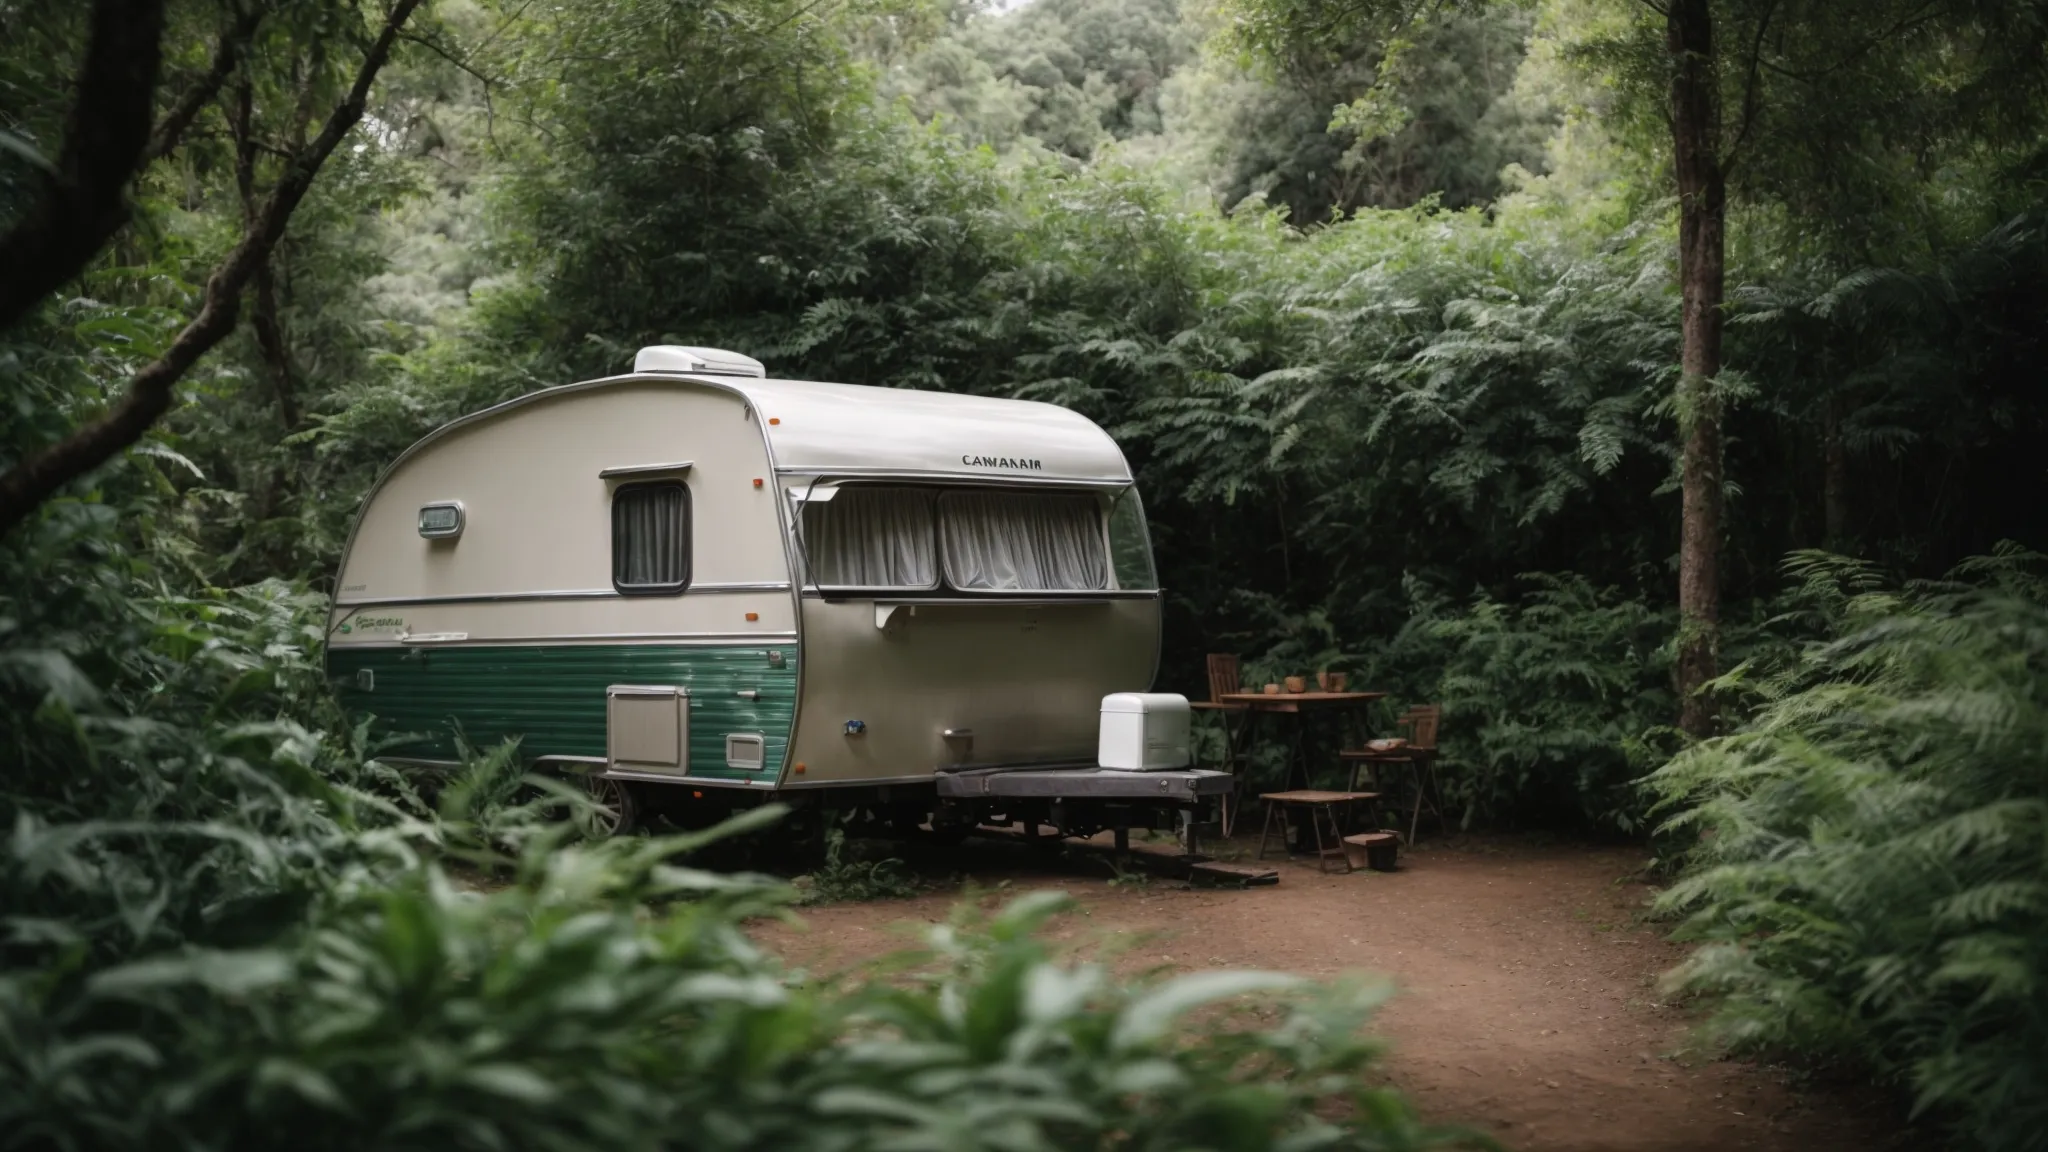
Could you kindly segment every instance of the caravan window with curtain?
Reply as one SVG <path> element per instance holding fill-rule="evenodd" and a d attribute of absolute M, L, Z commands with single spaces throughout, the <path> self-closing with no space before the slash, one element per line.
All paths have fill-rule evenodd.
<path fill-rule="evenodd" d="M 934 522 L 934 493 L 929 489 L 849 486 L 838 489 L 829 500 L 805 502 L 802 513 L 803 547 L 813 583 L 822 588 L 930 590 L 939 584 Z"/>
<path fill-rule="evenodd" d="M 620 486 L 612 499 L 612 567 L 614 588 L 623 593 L 662 593 L 682 591 L 689 579 L 689 505 L 687 489 L 680 481 Z"/>
<path fill-rule="evenodd" d="M 1098 498 L 1091 494 L 988 490 L 948 492 L 939 499 L 940 534 L 947 584 L 961 591 L 1107 590 L 1111 585 Z"/>

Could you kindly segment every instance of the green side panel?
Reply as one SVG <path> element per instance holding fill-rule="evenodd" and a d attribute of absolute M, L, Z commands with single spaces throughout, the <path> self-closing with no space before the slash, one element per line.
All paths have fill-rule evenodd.
<path fill-rule="evenodd" d="M 458 729 L 474 747 L 486 748 L 508 737 L 520 737 L 523 758 L 554 755 L 604 757 L 607 749 L 607 687 L 614 684 L 681 685 L 690 688 L 689 751 L 691 775 L 745 780 L 750 774 L 726 766 L 725 740 L 728 733 L 758 733 L 764 738 L 765 770 L 753 778 L 771 778 L 780 770 L 791 734 L 796 700 L 798 650 L 794 642 L 763 647 L 605 646 L 482 646 L 409 649 L 338 647 L 328 651 L 327 671 L 346 710 L 354 717 L 372 716 L 377 735 L 407 738 L 387 754 L 435 759 L 453 758 Z M 771 665 L 770 652 L 781 653 L 782 667 Z M 758 693 L 757 700 L 740 697 L 743 689 Z"/>

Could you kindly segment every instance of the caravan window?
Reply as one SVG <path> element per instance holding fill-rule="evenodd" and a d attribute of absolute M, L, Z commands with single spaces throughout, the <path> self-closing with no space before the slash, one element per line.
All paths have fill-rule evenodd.
<path fill-rule="evenodd" d="M 928 489 L 850 486 L 837 490 L 829 501 L 808 501 L 802 509 L 803 545 L 813 582 L 820 587 L 909 590 L 931 590 L 939 584 L 934 529 L 934 493 Z"/>
<path fill-rule="evenodd" d="M 1125 490 L 1116 497 L 1109 516 L 1108 535 L 1112 562 L 1118 588 L 1124 590 L 1157 590 L 1159 586 L 1145 516 L 1137 490 L 1133 487 Z"/>
<path fill-rule="evenodd" d="M 1100 506 L 1093 494 L 992 491 L 951 491 L 939 499 L 939 519 L 947 584 L 962 591 L 1104 590 L 1110 587 Z"/>
<path fill-rule="evenodd" d="M 614 588 L 623 593 L 659 593 L 680 591 L 687 585 L 689 570 L 689 503 L 687 489 L 680 481 L 619 486 L 612 498 L 612 566 Z"/>

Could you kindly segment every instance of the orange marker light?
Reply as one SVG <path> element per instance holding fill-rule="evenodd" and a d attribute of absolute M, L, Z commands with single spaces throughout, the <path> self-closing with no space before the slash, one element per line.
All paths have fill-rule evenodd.
<path fill-rule="evenodd" d="M 691 794 L 693 799 L 702 799 L 704 794 L 700 791 L 693 791 Z"/>
<path fill-rule="evenodd" d="M 752 486 L 757 489 L 763 487 L 763 480 L 760 478 L 754 478 L 752 481 Z"/>
<path fill-rule="evenodd" d="M 771 417 L 768 422 L 771 425 L 779 425 L 780 421 L 779 418 Z"/>
<path fill-rule="evenodd" d="M 750 622 L 758 621 L 759 617 L 758 612 L 749 612 L 745 614 L 745 619 Z"/>
<path fill-rule="evenodd" d="M 802 762 L 797 762 L 794 766 L 794 772 L 797 774 L 804 774 L 806 770 L 806 765 Z"/>

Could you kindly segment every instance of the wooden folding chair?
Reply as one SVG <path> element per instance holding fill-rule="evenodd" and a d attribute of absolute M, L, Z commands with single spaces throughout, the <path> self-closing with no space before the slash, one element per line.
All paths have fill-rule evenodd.
<path fill-rule="evenodd" d="M 1406 767 L 1413 795 L 1408 843 L 1413 844 L 1419 832 L 1420 817 L 1426 807 L 1442 826 L 1444 818 L 1434 767 L 1438 752 L 1438 734 L 1441 718 L 1441 706 L 1421 705 L 1409 709 L 1398 718 L 1396 726 L 1406 732 L 1405 742 L 1391 747 L 1369 747 L 1340 751 L 1340 760 L 1351 765 L 1350 791 L 1359 791 L 1359 776 L 1364 773 L 1371 782 L 1371 791 L 1381 791 L 1385 782 L 1381 777 L 1382 768 Z"/>
<path fill-rule="evenodd" d="M 1240 658 L 1234 654 L 1208 654 L 1207 659 L 1209 700 L 1190 702 L 1191 709 L 1217 712 L 1223 720 L 1225 768 L 1233 773 L 1232 791 L 1219 799 L 1220 832 L 1224 839 L 1233 833 L 1239 802 L 1234 734 L 1231 730 L 1230 716 L 1246 712 L 1246 705 L 1224 702 L 1223 697 L 1240 691 Z"/>

